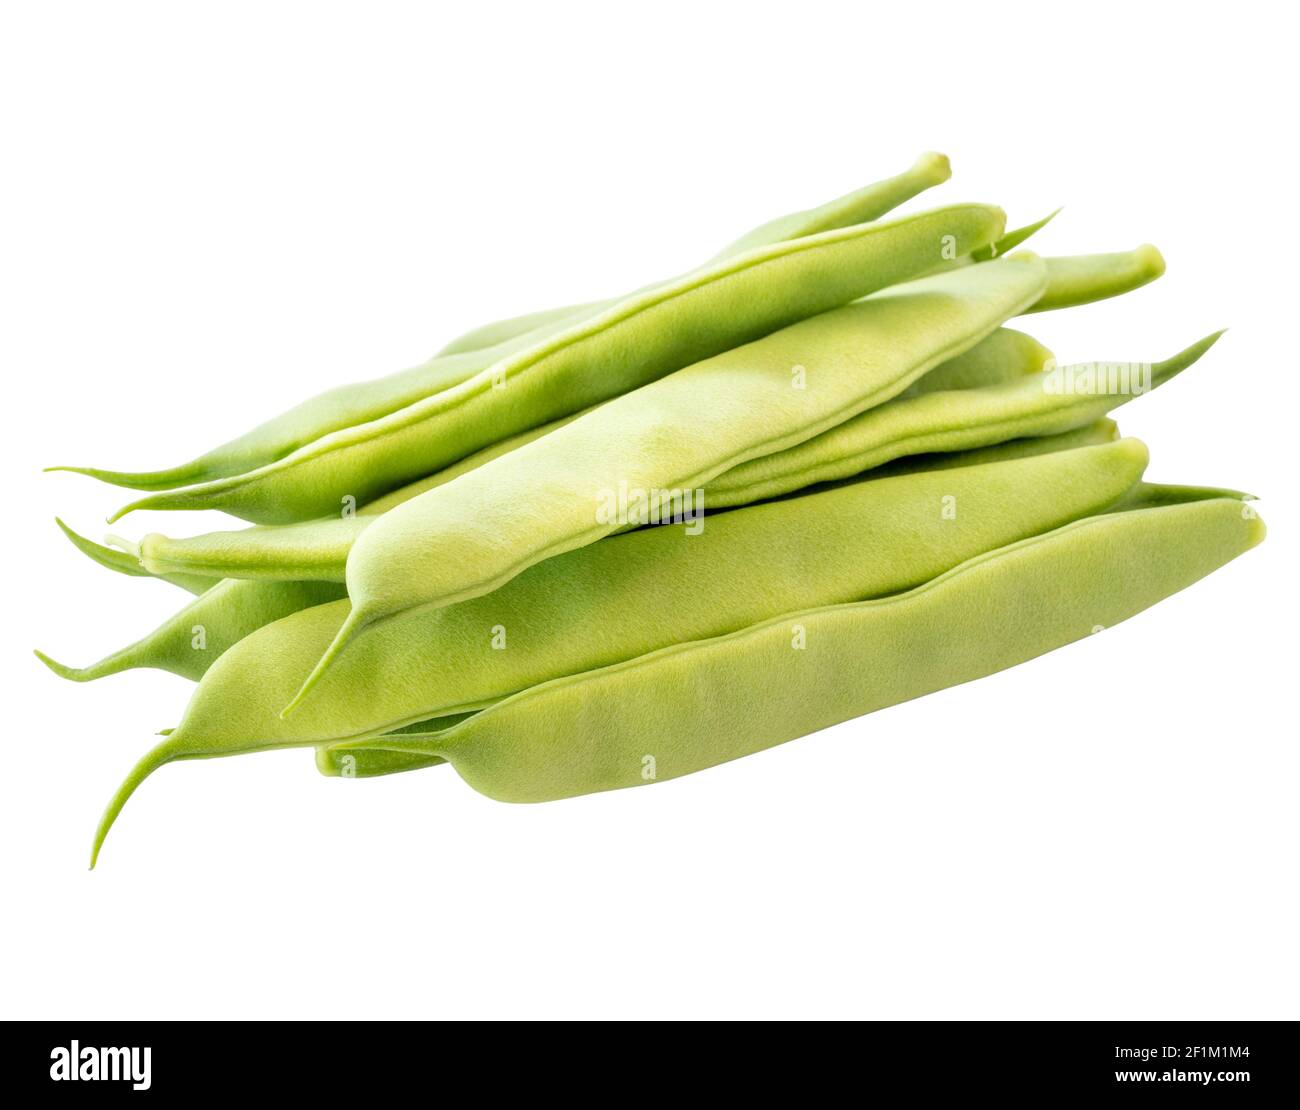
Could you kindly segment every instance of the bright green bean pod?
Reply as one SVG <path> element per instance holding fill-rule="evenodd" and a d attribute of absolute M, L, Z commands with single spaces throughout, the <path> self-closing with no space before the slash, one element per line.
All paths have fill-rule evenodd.
<path fill-rule="evenodd" d="M 256 523 L 282 523 L 330 515 L 345 496 L 362 503 L 447 465 L 491 443 L 625 393 L 687 365 L 728 350 L 925 271 L 949 254 L 958 257 L 999 237 L 1005 220 L 1001 210 L 985 205 L 958 205 L 891 221 L 856 226 L 755 250 L 628 300 L 593 319 L 505 359 L 472 378 L 378 420 L 332 433 L 272 464 L 239 476 L 150 496 L 121 509 L 113 519 L 133 509 L 217 508 Z"/>
<path fill-rule="evenodd" d="M 200 594 L 216 585 L 218 579 L 202 576 L 183 570 L 156 575 L 142 566 L 137 553 L 96 543 L 74 531 L 61 519 L 56 517 L 55 522 L 64 534 L 77 549 L 103 567 L 128 576 L 143 577 L 155 577 L 177 586 L 193 594 Z"/>
<path fill-rule="evenodd" d="M 1262 540 L 1265 526 L 1237 501 L 1216 499 L 1089 518 L 981 555 L 911 591 L 890 597 L 787 614 L 724 637 L 672 646 L 604 669 L 557 679 L 512 696 L 442 732 L 385 738 L 376 745 L 443 758 L 476 790 L 498 800 L 536 802 L 668 780 L 768 748 L 861 715 L 1002 670 L 1119 623 L 1221 567 Z"/>
<path fill-rule="evenodd" d="M 520 335 L 491 348 L 435 357 L 408 369 L 379 378 L 343 385 L 309 398 L 250 431 L 178 467 L 153 472 L 132 472 L 70 466 L 48 467 L 47 471 L 66 471 L 86 475 L 114 485 L 148 491 L 165 491 L 240 475 L 275 462 L 329 434 L 378 419 L 426 397 L 464 382 L 509 353 L 527 348 L 554 333 L 555 328 Z"/>
<path fill-rule="evenodd" d="M 55 673 L 71 681 L 84 682 L 138 668 L 160 669 L 197 681 L 224 652 L 254 631 L 294 612 L 340 599 L 346 593 L 341 585 L 323 582 L 253 581 L 228 579 L 215 585 L 143 638 L 93 664 L 80 668 L 65 666 L 39 651 L 34 654 Z"/>
<path fill-rule="evenodd" d="M 1193 364 L 1219 339 L 1220 331 L 1204 338 L 1168 360 L 1154 364 L 1080 364 L 1080 368 L 1128 367 L 1134 389 L 1127 392 L 1067 390 L 1072 367 L 1056 367 L 999 386 L 928 394 L 873 408 L 781 453 L 753 459 L 707 482 L 705 503 L 715 509 L 777 497 L 819 483 L 840 481 L 908 455 L 966 450 L 1028 436 L 1054 435 L 1090 424 L 1138 395 L 1139 380 L 1143 391 L 1159 387 Z"/>
<path fill-rule="evenodd" d="M 579 417 L 575 414 L 495 443 L 435 474 L 394 491 L 346 515 L 285 525 L 267 525 L 184 538 L 174 538 L 155 533 L 145 535 L 137 547 L 138 562 L 144 573 L 167 573 L 199 566 L 210 568 L 221 577 L 344 582 L 347 554 L 360 531 L 386 511 L 429 490 L 434 489 Z"/>
<path fill-rule="evenodd" d="M 515 691 L 564 674 L 586 671 L 660 647 L 743 628 L 770 614 L 905 590 L 982 551 L 1099 510 L 1122 496 L 1142 474 L 1147 451 L 1135 440 L 1072 452 L 876 482 L 723 514 L 694 536 L 676 526 L 628 533 L 536 565 L 492 595 L 394 620 L 359 643 L 320 684 L 317 695 L 286 721 L 277 712 L 347 617 L 347 601 L 308 608 L 254 632 L 221 656 L 202 679 L 178 728 L 136 768 L 110 807 L 109 821 L 141 779 L 164 762 L 377 736 L 429 718 L 472 711 Z"/>
<path fill-rule="evenodd" d="M 350 618 L 303 687 L 304 695 L 354 636 L 409 609 L 442 606 L 490 592 L 536 562 L 591 543 L 623 527 L 658 520 L 637 512 L 679 512 L 707 481 L 747 461 L 793 447 L 894 396 L 931 368 L 972 346 L 1039 296 L 1045 283 L 1045 267 L 1035 255 L 1016 256 L 925 278 L 809 320 L 669 375 L 452 482 L 396 507 L 360 534 L 348 555 L 346 581 L 353 606 Z M 646 503 L 629 510 L 628 490 Z M 663 493 L 665 507 L 649 501 Z"/>
<path fill-rule="evenodd" d="M 909 170 L 893 177 L 869 185 L 817 207 L 776 218 L 754 229 L 722 250 L 705 264 L 715 263 L 759 247 L 877 220 L 924 191 L 948 180 L 952 173 L 946 156 L 932 152 L 921 155 Z M 610 307 L 615 301 L 608 300 L 542 311 L 484 325 L 464 334 L 441 349 L 440 355 L 481 348 L 510 339 L 519 334 L 550 324 L 573 322 L 578 318 Z"/>
<path fill-rule="evenodd" d="M 153 472 L 129 472 L 77 467 L 53 467 L 48 469 L 75 471 L 116 485 L 145 490 L 162 490 L 234 476 L 270 464 L 325 435 L 377 419 L 462 382 L 513 353 L 535 345 L 628 299 L 623 298 L 532 313 L 481 327 L 455 341 L 437 355 L 412 368 L 372 380 L 342 386 L 308 399 L 251 431 L 179 467 Z M 907 172 L 816 209 L 770 222 L 745 237 L 756 247 L 778 243 L 783 229 L 804 235 L 877 218 L 898 204 L 949 177 L 946 157 L 926 154 Z M 714 263 L 741 252 L 735 245 L 717 257 Z M 640 293 L 666 284 L 656 283 Z"/>
<path fill-rule="evenodd" d="M 927 152 L 919 157 L 912 167 L 897 176 L 874 183 L 817 207 L 777 218 L 756 228 L 730 244 L 709 261 L 718 262 L 760 247 L 878 220 L 902 204 L 924 191 L 947 181 L 951 175 L 949 159 L 941 153 Z"/>
<path fill-rule="evenodd" d="M 1159 251 L 1151 244 L 1145 244 L 1132 251 L 1103 254 L 1052 258 L 1048 260 L 1050 278 L 1048 291 L 1030 311 L 1038 312 L 1090 303 L 1139 288 L 1155 280 L 1165 273 L 1165 262 Z"/>

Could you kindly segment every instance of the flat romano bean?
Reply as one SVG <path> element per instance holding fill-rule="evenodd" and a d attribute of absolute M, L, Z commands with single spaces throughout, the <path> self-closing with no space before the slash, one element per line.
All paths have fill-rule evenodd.
<path fill-rule="evenodd" d="M 437 357 L 395 374 L 336 387 L 307 399 L 248 432 L 180 466 L 160 471 L 132 472 L 73 466 L 50 466 L 47 470 L 80 473 L 117 486 L 150 491 L 165 491 L 240 475 L 290 456 L 295 451 L 331 433 L 380 418 L 432 394 L 458 385 L 515 351 L 524 350 L 555 333 L 550 327 L 509 339 L 494 347 Z"/>
<path fill-rule="evenodd" d="M 1261 541 L 1265 529 L 1256 515 L 1234 500 L 1212 500 L 1087 518 L 980 554 L 910 590 L 885 597 L 795 610 L 717 637 L 677 643 L 622 662 L 537 684 L 433 735 L 386 736 L 376 745 L 445 758 L 473 788 L 495 799 L 520 802 L 550 800 L 673 778 L 767 748 L 860 715 L 1001 670 L 1112 626 L 1199 579 Z M 143 779 L 166 762 L 222 754 L 187 740 L 184 722 L 134 768 L 108 805 L 95 836 L 91 866 L 121 808 Z"/>
<path fill-rule="evenodd" d="M 922 155 L 906 172 L 869 185 L 817 207 L 777 218 L 757 227 L 722 250 L 705 265 L 716 263 L 753 249 L 784 241 L 877 220 L 927 189 L 947 181 L 951 174 L 949 160 L 942 154 L 930 152 Z M 567 323 L 610 307 L 615 301 L 607 300 L 536 312 L 482 326 L 464 334 L 441 349 L 440 356 L 485 347 L 549 324 Z M 1021 229 L 1022 240 L 1047 222 L 1043 221 L 1031 229 Z"/>
<path fill-rule="evenodd" d="M 353 607 L 348 621 L 302 689 L 306 692 L 355 635 L 406 610 L 446 605 L 492 591 L 534 563 L 594 542 L 625 526 L 658 522 L 658 513 L 695 511 L 684 501 L 709 480 L 745 461 L 790 448 L 897 394 L 928 370 L 967 349 L 1036 299 L 1045 284 L 1045 268 L 1035 255 L 1016 256 L 899 285 L 869 299 L 826 313 L 665 377 L 474 471 L 392 509 L 359 535 L 348 556 L 346 580 Z"/>
<path fill-rule="evenodd" d="M 1159 251 L 1152 244 L 1145 244 L 1132 251 L 1108 254 L 1053 258 L 1049 260 L 1050 281 L 1048 292 L 1029 311 L 1038 312 L 1090 303 L 1141 287 L 1159 278 L 1165 271 L 1165 262 Z"/>
<path fill-rule="evenodd" d="M 878 220 L 925 190 L 946 182 L 951 176 L 950 160 L 941 153 L 928 152 L 921 155 L 908 170 L 894 177 L 874 183 L 814 208 L 777 218 L 754 229 L 730 244 L 709 261 L 719 262 L 760 247 Z"/>
<path fill-rule="evenodd" d="M 332 389 L 299 404 L 253 430 L 179 467 L 153 472 L 129 472 L 77 467 L 52 467 L 85 474 L 113 484 L 145 490 L 166 490 L 241 474 L 272 463 L 329 433 L 373 421 L 464 381 L 509 355 L 537 345 L 568 328 L 618 305 L 623 298 L 535 313 L 485 326 L 456 341 L 433 358 L 401 372 Z M 876 218 L 920 192 L 947 179 L 950 173 L 946 157 L 932 154 L 923 156 L 909 171 L 819 208 L 775 221 L 749 234 L 754 247 L 776 244 L 784 227 L 804 235 Z M 733 250 L 717 257 L 716 262 L 737 252 Z"/>
<path fill-rule="evenodd" d="M 1147 451 L 1134 440 L 1079 451 L 871 483 L 725 514 L 695 536 L 677 527 L 631 532 L 536 565 L 492 595 L 394 620 L 357 645 L 321 683 L 316 696 L 286 721 L 277 712 L 347 617 L 346 600 L 301 611 L 252 633 L 219 659 L 202 679 L 179 726 L 136 768 L 111 808 L 114 813 L 146 773 L 167 761 L 371 737 L 429 718 L 470 711 L 541 681 L 602 666 L 674 643 L 722 634 L 779 612 L 896 592 L 926 580 L 974 554 L 1097 511 L 1121 497 L 1142 474 Z M 945 513 L 946 498 L 956 498 L 957 516 Z"/>
<path fill-rule="evenodd" d="M 174 538 L 155 533 L 143 537 L 134 552 L 141 573 L 160 573 L 199 566 L 210 568 L 222 577 L 344 582 L 346 557 L 357 535 L 382 513 L 430 489 L 436 488 L 583 415 L 575 414 L 493 444 L 447 468 L 375 500 L 349 514 L 293 524 L 258 526 L 185 538 Z"/>
<path fill-rule="evenodd" d="M 360 532 L 384 512 L 534 440 L 577 418 L 572 416 L 495 444 L 439 473 L 391 493 L 348 516 L 286 525 L 267 525 L 177 539 L 156 533 L 144 536 L 136 549 L 140 562 L 151 573 L 197 572 L 229 577 L 344 581 L 347 555 Z M 1052 357 L 1051 352 L 1027 335 L 1002 327 L 965 352 L 940 364 L 913 383 L 900 397 L 955 388 L 970 388 L 1012 380 L 1039 371 Z"/>
<path fill-rule="evenodd" d="M 1221 331 L 1204 338 L 1168 360 L 1154 364 L 1079 364 L 1079 385 L 1087 368 L 1127 367 L 1135 379 L 1129 392 L 1069 389 L 1073 367 L 1057 367 L 998 386 L 927 394 L 871 409 L 781 453 L 753 459 L 705 483 L 705 502 L 713 509 L 752 503 L 823 483 L 847 479 L 897 459 L 925 453 L 961 451 L 1028 436 L 1054 435 L 1090 424 L 1139 394 L 1134 383 L 1150 371 L 1150 382 L 1142 381 L 1142 391 L 1157 388 L 1197 361 L 1219 338 Z"/>
<path fill-rule="evenodd" d="M 751 251 L 634 298 L 545 342 L 502 360 L 470 379 L 380 419 L 329 434 L 274 463 L 242 475 L 146 497 L 118 511 L 113 520 L 134 509 L 219 509 L 256 523 L 282 523 L 329 515 L 347 495 L 362 503 L 452 463 L 493 442 L 617 396 L 686 366 L 909 278 L 949 254 L 955 258 L 999 238 L 1005 221 L 1001 210 L 985 205 L 957 205 L 887 222 L 859 225 Z"/>
<path fill-rule="evenodd" d="M 255 581 L 226 579 L 202 594 L 147 636 L 93 664 L 80 668 L 65 666 L 39 651 L 34 654 L 55 673 L 71 681 L 84 682 L 138 668 L 160 669 L 198 681 L 218 657 L 253 631 L 292 613 L 339 599 L 346 594 L 341 584 L 323 582 Z"/>

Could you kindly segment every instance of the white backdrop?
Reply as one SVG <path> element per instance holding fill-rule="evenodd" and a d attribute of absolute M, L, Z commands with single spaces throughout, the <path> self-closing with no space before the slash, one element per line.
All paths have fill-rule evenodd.
<path fill-rule="evenodd" d="M 1296 464 L 1294 55 L 1266 5 L 1009 4 L 661 3 L 650 4 L 7 4 L 0 38 L 4 141 L 2 278 L 6 493 L 4 906 L 0 1007 L 16 1017 L 532 1017 L 1257 1018 L 1298 1016 L 1294 677 Z M 1252 489 L 1272 530 L 1265 546 L 1131 622 L 1030 664 L 657 788 L 522 808 L 487 801 L 445 768 L 366 782 L 323 780 L 303 750 L 166 767 L 134 797 L 93 874 L 84 869 L 94 820 L 125 770 L 184 708 L 188 683 L 154 671 L 74 687 L 42 669 L 30 648 L 85 663 L 145 632 L 178 603 L 172 587 L 102 573 L 66 545 L 53 514 L 96 536 L 124 492 L 39 467 L 64 462 L 151 469 L 189 457 L 324 386 L 404 367 L 481 320 L 609 294 L 685 268 L 758 222 L 899 171 L 925 148 L 951 155 L 954 180 L 911 206 L 960 199 L 1001 203 L 1014 225 L 1066 208 L 1032 246 L 1046 254 L 1118 250 L 1152 240 L 1169 260 L 1165 279 L 1124 299 L 1031 321 L 1062 359 L 1159 359 L 1221 325 L 1233 330 L 1201 364 L 1118 418 L 1152 447 L 1151 478 Z M 123 520 L 122 533 L 206 531 L 206 518 Z"/>

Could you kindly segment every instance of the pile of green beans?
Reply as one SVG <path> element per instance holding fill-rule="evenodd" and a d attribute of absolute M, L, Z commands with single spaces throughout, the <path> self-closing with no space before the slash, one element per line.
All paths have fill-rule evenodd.
<path fill-rule="evenodd" d="M 125 577 L 163 579 L 192 596 L 163 624 L 98 662 L 77 668 L 36 653 L 55 674 L 80 683 L 140 667 L 164 670 L 196 682 L 187 708 L 114 794 L 95 835 L 91 866 L 129 795 L 168 762 L 310 746 L 323 774 L 364 779 L 448 763 L 476 790 L 505 801 L 543 801 L 674 778 L 1026 660 L 1120 621 L 1202 577 L 1261 541 L 1265 530 L 1245 492 L 1146 481 L 1147 447 L 1121 435 L 1109 413 L 1192 367 L 1220 338 L 1217 331 L 1161 362 L 1066 364 L 1009 320 L 1128 294 L 1165 273 L 1155 247 L 1056 258 L 1017 250 L 1057 214 L 1009 231 L 999 207 L 962 202 L 898 217 L 893 210 L 950 177 L 947 158 L 927 153 L 903 173 L 753 229 L 695 268 L 612 298 L 527 313 L 471 328 L 407 371 L 329 389 L 185 463 L 146 472 L 58 466 L 145 494 L 109 519 L 138 510 L 218 509 L 252 526 L 96 542 L 57 521 L 69 541 L 90 560 Z"/>

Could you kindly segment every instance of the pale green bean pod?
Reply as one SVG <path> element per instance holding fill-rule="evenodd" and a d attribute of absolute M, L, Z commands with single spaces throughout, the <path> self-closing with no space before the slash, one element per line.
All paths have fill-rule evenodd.
<path fill-rule="evenodd" d="M 216 659 L 250 633 L 274 621 L 309 607 L 320 605 L 347 596 L 343 587 L 338 583 L 305 581 L 260 581 L 228 579 L 216 584 L 143 638 L 93 664 L 80 668 L 65 666 L 39 651 L 35 655 L 58 675 L 72 681 L 85 682 L 137 668 L 155 668 L 195 680 L 200 679 Z"/>
<path fill-rule="evenodd" d="M 100 565 L 123 575 L 139 577 L 155 577 L 179 587 L 193 594 L 200 594 L 217 584 L 218 579 L 199 575 L 184 570 L 168 571 L 156 574 L 143 566 L 138 551 L 129 550 L 125 543 L 118 549 L 94 542 L 74 531 L 62 520 L 56 517 L 55 522 L 63 533 L 78 550 Z"/>
<path fill-rule="evenodd" d="M 430 360 L 398 373 L 329 390 L 294 407 L 249 432 L 181 466 L 156 472 L 128 472 L 76 467 L 54 467 L 49 469 L 79 472 L 113 484 L 145 490 L 163 490 L 237 475 L 273 463 L 329 433 L 372 421 L 464 381 L 511 354 L 529 348 L 620 303 L 618 299 L 547 310 L 487 325 L 459 338 Z M 749 249 L 775 244 L 783 240 L 874 220 L 914 196 L 951 176 L 946 157 L 936 154 L 923 155 L 908 171 L 817 208 L 775 220 L 758 228 L 711 261 L 716 263 Z"/>
<path fill-rule="evenodd" d="M 1064 388 L 1075 367 L 1056 367 L 998 386 L 927 394 L 871 409 L 785 451 L 751 460 L 707 482 L 705 502 L 715 509 L 777 497 L 819 483 L 844 480 L 898 458 L 932 452 L 954 452 L 1028 436 L 1052 435 L 1090 424 L 1141 394 L 1137 391 L 1083 391 Z M 1125 365 L 1143 385 L 1142 392 L 1159 387 L 1196 362 L 1221 337 L 1218 331 L 1158 364 L 1079 364 L 1078 368 Z"/>
<path fill-rule="evenodd" d="M 929 152 L 920 156 L 911 168 L 898 175 L 869 185 L 814 208 L 776 218 L 752 230 L 723 249 L 706 264 L 719 262 L 759 247 L 877 220 L 922 192 L 948 180 L 951 175 L 949 159 L 941 154 Z M 445 355 L 487 347 L 547 325 L 575 322 L 579 318 L 609 308 L 615 301 L 606 300 L 541 311 L 487 324 L 463 334 L 444 347 L 438 354 Z M 1017 232 L 1019 242 L 1041 228 L 1047 221 Z"/>

